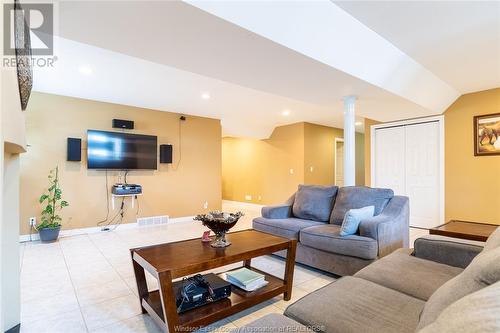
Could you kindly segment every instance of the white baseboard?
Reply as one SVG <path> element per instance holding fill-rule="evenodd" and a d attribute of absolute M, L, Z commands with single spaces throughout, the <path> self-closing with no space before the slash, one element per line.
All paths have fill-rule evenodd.
<path fill-rule="evenodd" d="M 78 235 L 91 234 L 103 232 L 110 232 L 108 231 L 103 231 L 101 227 L 92 227 L 80 228 L 65 230 L 61 230 L 59 237 L 68 237 Z M 165 224 L 142 225 L 138 225 L 136 221 L 132 223 L 124 223 L 119 225 L 115 230 L 124 230 L 144 228 L 149 228 L 157 226 L 164 226 Z M 192 222 L 194 216 L 185 216 L 187 217 L 169 218 L 167 224 L 174 224 L 188 222 Z M 29 233 L 24 235 L 20 235 L 20 242 L 26 242 L 30 241 L 30 237 Z M 31 236 L 31 240 L 35 241 L 39 240 L 39 234 L 35 231 Z M 114 224 L 109 227 L 113 228 Z"/>

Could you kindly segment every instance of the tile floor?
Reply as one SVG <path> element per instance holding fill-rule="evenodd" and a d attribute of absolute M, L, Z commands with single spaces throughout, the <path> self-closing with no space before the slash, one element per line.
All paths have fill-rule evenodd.
<path fill-rule="evenodd" d="M 204 229 L 200 224 L 193 222 L 181 222 L 168 225 L 140 227 L 135 229 L 122 229 L 118 228 L 114 231 L 60 238 L 59 242 L 48 244 L 34 242 L 21 244 L 21 332 L 51 333 L 106 332 L 160 332 L 151 319 L 146 315 L 141 314 L 129 252 L 130 248 L 191 238 L 200 236 Z M 320 271 L 298 265 L 295 267 L 293 295 L 291 302 L 286 302 L 279 297 L 232 316 L 211 326 L 208 330 L 226 331 L 245 324 L 268 313 L 282 313 L 288 304 L 309 293 L 333 281 L 334 277 Z M 252 261 L 254 266 L 278 276 L 283 276 L 284 261 L 273 256 L 263 256 Z M 228 211 L 242 210 L 246 214 L 234 229 L 239 230 L 250 228 L 252 217 L 260 215 L 259 209 L 226 202 L 223 209 Z M 428 232 L 424 230 L 412 229 L 410 233 L 412 244 L 414 239 Z M 149 275 L 148 284 L 151 289 L 157 289 L 156 280 Z"/>

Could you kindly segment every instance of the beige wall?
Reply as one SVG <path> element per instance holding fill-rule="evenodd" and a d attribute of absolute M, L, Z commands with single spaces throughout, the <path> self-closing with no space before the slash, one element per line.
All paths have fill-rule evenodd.
<path fill-rule="evenodd" d="M 189 216 L 203 211 L 203 205 L 206 200 L 210 209 L 221 209 L 221 128 L 219 120 L 189 116 L 186 121 L 181 123 L 182 139 L 182 159 L 177 170 L 173 170 L 179 159 L 179 114 L 47 94 L 34 93 L 27 112 L 27 127 L 29 150 L 21 159 L 21 233 L 26 234 L 29 230 L 29 216 L 39 216 L 41 208 L 37 200 L 47 186 L 47 173 L 58 164 L 60 171 L 63 196 L 71 205 L 63 211 L 63 228 L 68 229 L 96 226 L 96 222 L 106 217 L 106 195 L 109 191 L 105 186 L 105 171 L 88 170 L 86 166 L 86 129 L 111 130 L 111 122 L 113 118 L 134 120 L 136 129 L 131 132 L 158 136 L 158 143 L 172 143 L 174 147 L 174 165 L 159 164 L 157 171 L 131 171 L 128 176 L 128 182 L 142 184 L 144 193 L 139 200 L 140 208 L 138 217 L 147 216 L 168 215 L 172 217 Z M 83 138 L 82 162 L 66 162 L 66 143 L 67 137 Z M 129 208 L 123 223 L 135 222 L 136 210 Z M 109 184 L 117 183 L 119 171 L 109 171 Z"/>
<path fill-rule="evenodd" d="M 446 219 L 459 219 L 500 224 L 500 156 L 474 156 L 473 142 L 473 116 L 500 112 L 500 88 L 463 95 L 454 103 L 448 109 L 444 114 L 445 118 L 445 211 Z"/>
<path fill-rule="evenodd" d="M 277 203 L 287 198 L 296 190 L 297 184 L 304 182 L 304 122 L 291 125 L 276 127 L 269 139 L 263 140 L 236 138 L 227 137 L 222 140 L 222 160 L 223 188 L 222 193 L 224 200 L 245 201 L 264 204 Z M 252 200 L 245 200 L 246 195 L 252 196 Z M 293 168 L 293 175 L 289 172 Z"/>
<path fill-rule="evenodd" d="M 335 138 L 343 138 L 343 129 L 334 128 L 310 123 L 305 123 L 304 144 L 304 183 L 309 184 L 330 185 L 334 182 L 335 167 L 334 163 L 335 157 Z M 361 133 L 356 133 L 356 161 L 356 185 L 364 185 L 364 135 Z"/>
<path fill-rule="evenodd" d="M 223 198 L 227 200 L 242 201 L 264 204 L 281 203 L 297 190 L 297 185 L 304 183 L 309 184 L 332 185 L 334 180 L 334 141 L 335 137 L 343 138 L 343 130 L 307 123 L 297 123 L 289 125 L 276 127 L 270 138 L 265 140 L 245 139 L 228 137 L 223 139 L 222 150 Z M 360 184 L 364 184 L 364 156 L 363 152 L 364 146 L 363 135 L 357 133 L 356 156 L 357 160 L 356 181 Z M 245 199 L 247 195 L 252 196 L 251 200 Z M 293 168 L 293 175 L 289 172 Z M 313 171 L 309 171 L 312 165 Z"/>

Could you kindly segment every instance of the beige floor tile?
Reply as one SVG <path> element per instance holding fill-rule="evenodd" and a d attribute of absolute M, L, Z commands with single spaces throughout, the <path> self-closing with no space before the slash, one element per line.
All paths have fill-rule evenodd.
<path fill-rule="evenodd" d="M 91 330 L 110 325 L 133 317 L 142 313 L 141 312 L 138 298 L 134 295 L 129 295 L 127 296 L 119 297 L 111 300 L 99 303 L 81 307 L 81 308 L 85 322 L 89 330 Z"/>
<path fill-rule="evenodd" d="M 43 319 L 46 317 L 54 316 L 61 313 L 72 312 L 76 311 L 79 312 L 79 306 L 74 291 L 71 290 L 70 292 L 60 293 L 54 296 L 44 298 L 40 297 L 30 301 L 22 302 L 21 307 L 21 322 L 26 323 Z"/>
<path fill-rule="evenodd" d="M 92 286 L 114 282 L 122 281 L 122 279 L 114 269 L 110 267 L 103 270 L 84 272 L 79 271 L 78 273 L 70 272 L 72 282 L 76 290 Z"/>
<path fill-rule="evenodd" d="M 84 321 L 81 314 L 79 310 L 76 311 L 60 313 L 53 316 L 48 316 L 43 319 L 32 322 L 21 322 L 21 327 L 20 332 L 23 333 L 86 333 L 87 331 Z"/>
<path fill-rule="evenodd" d="M 132 296 L 133 294 L 131 288 L 123 281 L 117 280 L 119 281 L 114 281 L 103 284 L 94 285 L 79 289 L 76 290 L 76 294 L 79 303 L 82 307 L 107 301 L 116 298 L 124 296 Z"/>
<path fill-rule="evenodd" d="M 21 283 L 21 303 L 37 300 L 41 300 L 45 299 L 61 294 L 73 293 L 74 289 L 72 284 L 69 278 L 59 279 L 41 279 L 38 281 L 34 281 L 31 283 Z"/>
<path fill-rule="evenodd" d="M 102 327 L 90 330 L 90 332 L 95 333 L 161 333 L 161 330 L 151 318 L 149 315 L 145 315 L 141 314 L 128 319 L 124 320 Z"/>
<path fill-rule="evenodd" d="M 310 280 L 297 285 L 299 288 L 308 292 L 312 292 L 329 284 L 336 280 L 334 277 L 332 277 L 325 275 L 321 275 Z"/>
<path fill-rule="evenodd" d="M 299 287 L 295 286 L 294 285 L 292 292 L 292 296 L 290 300 L 286 301 L 284 300 L 282 295 L 278 296 L 273 299 L 274 303 L 273 304 L 276 308 L 280 309 L 282 313 L 289 305 L 290 305 L 296 301 L 310 293 L 310 292 Z"/>
<path fill-rule="evenodd" d="M 278 313 L 282 314 L 283 310 L 275 306 L 272 301 L 268 301 L 248 309 L 240 312 L 226 319 L 231 321 L 235 326 L 240 327 L 245 325 L 255 320 L 268 314 L 274 313 Z"/>

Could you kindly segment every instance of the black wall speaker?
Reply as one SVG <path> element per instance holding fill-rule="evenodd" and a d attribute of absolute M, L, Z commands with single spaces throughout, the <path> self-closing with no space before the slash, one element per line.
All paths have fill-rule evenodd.
<path fill-rule="evenodd" d="M 67 138 L 67 161 L 81 161 L 81 139 L 79 138 Z"/>
<path fill-rule="evenodd" d="M 134 121 L 117 119 L 113 119 L 112 122 L 112 127 L 115 128 L 130 129 L 134 129 Z"/>
<path fill-rule="evenodd" d="M 161 145 L 160 146 L 160 163 L 172 163 L 172 159 L 173 147 L 171 144 L 163 144 Z"/>

